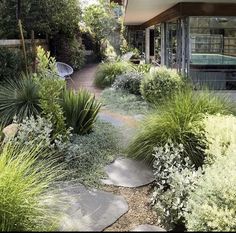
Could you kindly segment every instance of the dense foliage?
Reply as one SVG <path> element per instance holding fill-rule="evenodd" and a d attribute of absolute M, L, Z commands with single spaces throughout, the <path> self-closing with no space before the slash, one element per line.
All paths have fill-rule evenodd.
<path fill-rule="evenodd" d="M 211 166 L 206 168 L 204 176 L 199 180 L 198 185 L 194 192 L 190 196 L 188 206 L 188 214 L 186 214 L 187 222 L 187 227 L 189 231 L 219 231 L 230 232 L 236 230 L 236 224 L 235 220 L 236 216 L 236 212 L 235 208 L 236 204 L 235 189 L 236 179 L 235 168 L 236 164 L 235 149 L 235 144 L 229 152 L 227 156 L 221 157 Z"/>
<path fill-rule="evenodd" d="M 203 163 L 205 155 L 204 151 L 205 149 L 205 141 L 202 129 L 202 120 L 205 113 L 213 114 L 220 113 L 225 114 L 232 113 L 234 110 L 230 102 L 225 99 L 215 96 L 207 92 L 196 93 L 190 89 L 186 89 L 179 92 L 174 95 L 153 113 L 147 116 L 147 117 L 143 122 L 138 133 L 135 138 L 131 143 L 128 149 L 128 154 L 132 157 L 134 157 L 151 162 L 153 160 L 152 151 L 155 146 L 164 146 L 168 140 L 172 140 L 174 144 L 183 144 L 185 151 L 185 156 L 189 156 L 193 163 L 197 166 L 201 165 Z"/>
<path fill-rule="evenodd" d="M 45 34 L 54 35 L 60 33 L 72 36 L 75 31 L 78 30 L 78 22 L 80 21 L 81 13 L 77 0 L 56 0 L 58 1 L 44 0 L 39 1 L 37 0 L 25 0 L 21 2 L 21 14 L 20 16 L 22 20 L 24 28 L 24 32 L 26 37 L 30 38 L 31 30 L 34 30 L 37 37 L 41 37 L 47 35 Z M 13 0 L 4 0 L 0 2 L 0 38 L 4 38 L 13 39 L 18 38 L 19 33 L 18 30 L 16 14 L 17 10 L 17 1 Z"/>
<path fill-rule="evenodd" d="M 140 90 L 140 85 L 143 78 L 143 74 L 136 72 L 129 72 L 124 74 L 123 74 L 116 77 L 115 81 L 112 86 L 114 89 L 119 90 L 123 90 L 128 92 L 132 94 L 139 95 L 141 95 Z"/>
<path fill-rule="evenodd" d="M 218 115 L 207 115 L 203 122 L 204 124 L 204 133 L 206 140 L 207 147 L 206 150 L 207 157 L 206 158 L 205 164 L 212 164 L 220 157 L 225 156 L 230 152 L 228 152 L 232 147 L 232 146 L 236 145 L 236 120 L 235 116 L 231 115 L 226 116 L 224 115 L 216 114 Z"/>
<path fill-rule="evenodd" d="M 12 79 L 18 78 L 21 70 L 22 66 L 21 56 L 19 51 L 12 50 L 5 48 L 0 48 L 0 81 L 6 81 Z"/>
<path fill-rule="evenodd" d="M 59 36 L 58 34 L 55 40 L 55 55 L 58 61 L 66 63 L 70 65 L 76 70 L 82 68 L 85 62 L 85 49 L 82 43 L 82 42 L 81 38 L 75 36 L 71 38 L 72 37 L 65 36 L 60 34 Z"/>
<path fill-rule="evenodd" d="M 159 215 L 159 219 L 162 225 L 164 225 L 166 230 L 172 230 L 178 227 L 182 226 L 182 229 L 184 229 L 185 217 L 184 215 L 188 199 L 190 192 L 194 190 L 198 179 L 201 175 L 201 171 L 196 171 L 192 162 L 187 158 L 183 156 L 184 147 L 181 145 L 176 146 L 171 143 L 167 143 L 164 147 L 154 148 L 154 157 L 155 157 L 153 165 L 154 169 L 155 183 L 155 187 L 152 199 L 153 206 Z"/>
<path fill-rule="evenodd" d="M 110 87 L 114 82 L 117 76 L 133 70 L 133 67 L 131 63 L 125 62 L 119 61 L 121 62 L 109 62 L 100 64 L 96 72 L 95 83 L 96 86 L 101 88 Z"/>
<path fill-rule="evenodd" d="M 169 69 L 168 70 L 165 66 L 160 68 L 152 68 L 142 81 L 141 84 L 141 91 L 142 95 L 148 102 L 155 103 L 159 103 L 168 98 L 177 91 L 180 90 L 183 85 L 183 81 L 182 79 L 176 71 Z"/>
<path fill-rule="evenodd" d="M 102 49 L 102 47 L 107 47 L 107 42 L 112 50 L 112 46 L 113 47 L 110 42 L 110 37 L 114 36 L 116 35 L 115 31 L 119 30 L 120 26 L 119 17 L 115 14 L 115 10 L 118 6 L 118 5 L 105 0 L 101 0 L 97 3 L 91 4 L 84 9 L 83 14 L 83 20 L 84 22 L 83 27 L 81 24 L 81 29 L 85 31 L 90 33 L 92 37 L 93 37 L 96 44 L 96 54 L 101 58 L 105 55 L 106 57 L 108 51 L 105 49 Z M 103 53 L 102 55 L 102 50 L 104 50 Z"/>
<path fill-rule="evenodd" d="M 54 134 L 62 134 L 66 129 L 65 121 L 62 108 L 60 104 L 60 100 L 62 93 L 66 87 L 65 85 L 65 81 L 58 76 L 56 68 L 56 63 L 55 58 L 51 57 L 49 52 L 45 52 L 42 48 L 38 47 L 37 52 L 37 57 L 38 63 L 37 67 L 38 73 L 34 78 L 34 82 L 38 85 L 39 89 L 40 101 L 40 106 L 42 109 L 42 114 L 47 118 L 51 120 L 54 126 Z"/>

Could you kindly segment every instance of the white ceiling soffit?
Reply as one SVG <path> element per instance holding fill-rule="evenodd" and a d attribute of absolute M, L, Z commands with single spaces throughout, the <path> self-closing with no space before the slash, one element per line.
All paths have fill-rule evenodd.
<path fill-rule="evenodd" d="M 125 0 L 127 1 L 127 5 L 125 19 L 125 24 L 128 25 L 138 25 L 142 24 L 158 15 L 180 2 L 198 2 L 219 3 L 236 3 L 236 0 Z"/>

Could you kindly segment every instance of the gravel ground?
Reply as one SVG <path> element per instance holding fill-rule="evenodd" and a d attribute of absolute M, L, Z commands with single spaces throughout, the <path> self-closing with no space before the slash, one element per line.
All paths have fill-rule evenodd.
<path fill-rule="evenodd" d="M 118 195 L 122 195 L 126 200 L 129 206 L 129 211 L 125 214 L 111 226 L 105 229 L 104 231 L 107 232 L 115 231 L 118 232 L 125 232 L 129 231 L 133 229 L 139 225 L 144 224 L 158 225 L 156 212 L 151 209 L 150 204 L 150 199 L 152 192 L 152 186 L 151 185 L 147 186 L 138 188 L 129 188 L 110 186 L 104 186 L 103 190 L 109 192 L 111 192 Z"/>

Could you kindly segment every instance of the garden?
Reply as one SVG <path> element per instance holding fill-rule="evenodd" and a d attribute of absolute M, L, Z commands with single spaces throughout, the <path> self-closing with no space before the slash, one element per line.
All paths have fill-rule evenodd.
<path fill-rule="evenodd" d="M 108 4 L 104 1 L 87 6 L 74 0 L 58 0 L 58 6 L 52 1 L 44 0 L 42 5 L 35 1 L 17 1 L 11 0 L 0 3 L 0 12 L 5 13 L 0 21 L 0 38 L 7 40 L 20 37 L 22 44 L 19 48 L 11 48 L 0 46 L 0 123 L 1 127 L 0 150 L 0 231 L 115 231 L 129 231 L 140 225 L 147 225 L 155 230 L 165 231 L 235 231 L 236 176 L 235 172 L 236 160 L 234 156 L 236 149 L 236 104 L 225 96 L 219 96 L 208 90 L 196 90 L 190 80 L 172 69 L 146 64 L 135 64 L 123 56 L 132 50 L 133 56 L 139 56 L 137 49 L 130 47 L 126 44 L 122 17 L 114 14 L 117 4 Z M 96 70 L 91 83 L 91 87 L 101 92 L 98 98 L 83 85 L 74 88 L 67 85 L 86 69 L 85 46 L 83 40 L 84 35 L 92 41 L 95 56 Z M 60 77 L 57 68 L 57 61 L 65 62 L 75 69 L 75 74 L 67 80 Z M 25 38 L 33 40 L 34 36 L 48 40 L 48 48 L 33 43 L 29 46 L 23 46 Z M 119 32 L 119 45 L 110 39 L 115 36 L 114 31 Z M 17 19 L 13 18 L 15 11 L 20 12 Z M 144 178 L 143 184 L 138 178 Z"/>
<path fill-rule="evenodd" d="M 233 189 L 235 177 L 233 173 L 235 138 L 234 140 L 235 116 L 235 104 L 227 97 L 220 97 L 208 90 L 196 91 L 190 82 L 175 71 L 164 67 L 152 67 L 148 65 L 141 65 L 137 66 L 130 63 L 119 62 L 101 64 L 98 69 L 95 82 L 99 87 L 109 87 L 102 92 L 102 99 L 107 107 L 116 111 L 132 115 L 143 114 L 143 118 L 139 121 L 137 129 L 128 146 L 125 150 L 128 157 L 144 161 L 153 168 L 155 178 L 151 200 L 152 208 L 157 212 L 159 224 L 167 230 L 198 231 L 235 231 L 235 226 L 233 222 L 235 193 Z"/>

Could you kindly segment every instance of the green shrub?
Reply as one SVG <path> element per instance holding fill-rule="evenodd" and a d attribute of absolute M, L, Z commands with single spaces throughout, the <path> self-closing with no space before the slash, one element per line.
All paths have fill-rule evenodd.
<path fill-rule="evenodd" d="M 168 69 L 166 67 L 162 67 L 160 68 L 156 68 L 151 70 L 145 77 L 142 81 L 141 84 L 141 92 L 143 97 L 149 102 L 153 103 L 158 102 L 156 103 L 161 102 L 167 98 L 171 97 L 171 95 L 181 88 L 183 85 L 183 81 L 179 74 L 174 70 Z"/>
<path fill-rule="evenodd" d="M 60 99 L 63 92 L 65 88 L 65 81 L 61 79 L 56 75 L 48 73 L 48 74 L 37 76 L 34 77 L 34 81 L 36 82 L 39 87 L 40 102 L 40 106 L 42 109 L 42 115 L 47 118 L 50 119 L 53 124 L 54 128 L 54 134 L 63 134 L 66 130 L 66 126 L 65 119 L 63 114 L 63 110 L 60 104 Z"/>
<path fill-rule="evenodd" d="M 38 46 L 37 49 L 37 73 L 40 74 L 44 75 L 44 76 L 49 74 L 50 73 L 57 74 L 56 61 L 54 57 L 51 57 L 51 56 L 49 51 L 45 51 L 41 46 Z"/>
<path fill-rule="evenodd" d="M 62 98 L 62 106 L 66 121 L 67 126 L 73 128 L 73 132 L 79 134 L 83 134 L 90 133 L 92 130 L 101 106 L 101 104 L 95 100 L 95 96 L 94 96 L 87 91 L 85 90 L 79 90 L 77 94 L 73 91 L 64 91 Z"/>
<path fill-rule="evenodd" d="M 133 70 L 133 67 L 131 63 L 125 62 L 120 61 L 118 62 L 114 62 L 104 63 L 100 64 L 96 72 L 95 83 L 96 86 L 101 88 L 110 87 L 114 82 L 117 76 L 122 74 Z"/>
<path fill-rule="evenodd" d="M 57 167 L 52 161 L 47 160 L 37 161 L 39 155 L 45 154 L 45 157 L 50 157 L 49 152 L 39 149 L 39 145 L 30 148 L 25 146 L 18 146 L 8 143 L 1 148 L 0 157 L 0 231 L 6 232 L 7 231 L 43 231 L 52 230 L 56 225 L 56 213 L 48 206 L 42 203 L 49 198 L 48 189 L 57 178 L 61 176 L 62 170 Z"/>
<path fill-rule="evenodd" d="M 59 77 L 57 73 L 56 62 L 55 58 L 50 56 L 50 52 L 45 52 L 41 47 L 37 47 L 37 58 L 38 60 L 37 73 L 34 77 L 34 81 L 39 86 L 40 104 L 42 110 L 43 116 L 44 116 L 52 121 L 54 128 L 54 134 L 63 134 L 66 130 L 65 120 L 63 115 L 63 111 L 60 104 L 60 100 L 62 93 L 66 87 L 65 81 Z"/>
<path fill-rule="evenodd" d="M 140 90 L 140 86 L 142 78 L 143 80 L 143 75 L 140 73 L 134 72 L 131 72 L 127 73 L 117 76 L 115 81 L 112 86 L 112 87 L 117 90 L 124 90 L 132 94 L 139 95 L 141 95 Z"/>
<path fill-rule="evenodd" d="M 228 115 L 228 116 L 218 114 L 218 115 L 207 115 L 203 122 L 204 124 L 204 132 L 206 140 L 207 147 L 206 149 L 206 153 L 207 155 L 205 163 L 208 164 L 213 164 L 219 157 L 227 155 L 227 154 L 229 150 L 234 145 L 236 145 L 236 117 L 232 115 Z"/>
<path fill-rule="evenodd" d="M 204 114 L 213 114 L 220 113 L 225 114 L 232 113 L 234 108 L 231 105 L 227 100 L 213 95 L 207 92 L 200 92 L 202 93 L 195 92 L 190 89 L 186 89 L 178 92 L 157 110 L 151 114 L 144 120 L 138 133 L 134 140 L 131 143 L 128 149 L 129 156 L 152 162 L 153 158 L 152 151 L 156 145 L 161 146 L 165 145 L 169 139 L 175 144 L 183 144 L 185 151 L 185 156 L 189 156 L 193 163 L 197 166 L 201 165 L 203 163 L 205 155 L 205 141 L 202 126 L 202 121 L 204 117 Z"/>
<path fill-rule="evenodd" d="M 64 37 L 66 36 L 59 35 L 57 39 L 56 40 L 56 57 L 58 61 L 64 62 L 70 65 L 75 69 L 77 70 L 83 67 L 83 66 L 85 62 L 85 49 L 82 43 L 81 38 L 77 39 L 76 37 L 70 38 Z"/>
<path fill-rule="evenodd" d="M 135 70 L 139 73 L 143 73 L 144 74 L 149 73 L 152 66 L 151 64 L 140 64 L 136 66 L 135 65 Z"/>
<path fill-rule="evenodd" d="M 0 48 L 0 81 L 9 81 L 7 80 L 18 78 L 20 74 L 22 66 L 21 57 L 19 52 L 5 48 Z"/>
<path fill-rule="evenodd" d="M 149 111 L 150 109 L 149 105 L 139 96 L 132 94 L 130 94 L 124 91 L 111 89 L 106 89 L 102 92 L 101 99 L 102 103 L 106 106 L 106 108 L 113 110 L 111 111 L 116 111 L 122 113 L 132 115 L 139 114 L 143 114 Z"/>
<path fill-rule="evenodd" d="M 14 117 L 17 117 L 18 121 L 22 121 L 26 117 L 28 117 L 32 115 L 35 116 L 41 113 L 40 100 L 39 88 L 37 84 L 30 78 L 25 77 L 14 81 L 10 81 L 0 87 L 0 118 L 1 124 L 6 125 L 11 123 Z"/>
<path fill-rule="evenodd" d="M 223 232 L 236 231 L 236 184 L 236 174 L 235 169 L 236 165 L 235 148 L 235 144 L 228 155 L 220 158 L 211 166 L 206 168 L 204 176 L 199 180 L 198 185 L 194 192 L 190 195 L 187 207 L 188 211 L 186 215 L 187 223 L 187 229 L 190 231 L 198 231 L 209 232 L 214 231 Z"/>
<path fill-rule="evenodd" d="M 158 214 L 161 224 L 165 226 L 165 229 L 170 230 L 174 230 L 181 227 L 184 229 L 185 218 L 184 216 L 188 198 L 189 194 L 195 189 L 197 180 L 201 175 L 201 170 L 196 171 L 192 163 L 188 158 L 184 158 L 182 154 L 183 154 L 184 149 L 182 145 L 175 146 L 171 143 L 167 143 L 164 147 L 154 148 L 154 154 L 155 159 L 153 165 L 154 169 L 155 183 L 156 184 L 152 198 L 152 203 L 154 207 Z"/>

